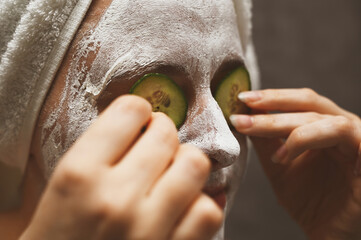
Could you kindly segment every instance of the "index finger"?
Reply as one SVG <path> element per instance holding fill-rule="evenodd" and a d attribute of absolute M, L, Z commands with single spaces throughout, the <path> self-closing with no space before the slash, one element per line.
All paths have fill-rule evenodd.
<path fill-rule="evenodd" d="M 288 136 L 295 128 L 326 118 L 331 115 L 318 114 L 313 112 L 309 112 L 305 113 L 291 113 L 269 114 L 245 115 L 233 115 L 229 118 L 231 122 L 238 132 L 251 136 L 266 137 L 276 137 L 283 138 Z"/>
<path fill-rule="evenodd" d="M 316 92 L 311 89 L 307 88 L 300 89 L 268 89 L 264 90 L 243 92 L 239 94 L 239 99 L 244 102 L 250 107 L 254 109 L 269 111 L 296 112 L 315 112 L 323 114 L 342 115 L 346 114 L 346 111 L 341 108 L 329 99 L 316 93 Z"/>
<path fill-rule="evenodd" d="M 151 105 L 145 100 L 136 96 L 122 96 L 115 100 L 110 105 L 89 128 L 76 142 L 66 154 L 64 157 L 64 161 L 72 161 L 76 160 L 78 163 L 82 161 L 87 164 L 100 163 L 112 164 L 120 159 L 121 157 L 133 143 L 140 133 L 142 128 L 151 118 Z"/>

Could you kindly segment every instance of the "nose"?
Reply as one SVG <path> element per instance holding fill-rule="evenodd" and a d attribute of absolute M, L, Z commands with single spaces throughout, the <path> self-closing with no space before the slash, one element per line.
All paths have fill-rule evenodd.
<path fill-rule="evenodd" d="M 231 131 L 223 114 L 217 103 L 211 94 L 212 93 L 206 93 L 197 97 L 196 101 L 189 105 L 188 113 L 186 121 L 180 129 L 179 134 L 179 138 L 182 143 L 189 143 L 201 149 L 212 161 L 212 172 L 231 165 L 239 158 L 241 151 L 239 143 Z"/>

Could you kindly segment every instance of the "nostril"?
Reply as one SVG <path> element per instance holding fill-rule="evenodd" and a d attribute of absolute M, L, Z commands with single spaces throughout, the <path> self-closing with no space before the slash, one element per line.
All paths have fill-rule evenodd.
<path fill-rule="evenodd" d="M 215 171 L 219 169 L 223 168 L 222 164 L 217 160 L 213 158 L 210 158 L 211 162 L 211 171 Z"/>
<path fill-rule="evenodd" d="M 207 154 L 211 161 L 212 165 L 212 171 L 215 171 L 219 169 L 227 167 L 233 164 L 237 159 L 239 155 L 240 154 L 236 154 L 232 153 L 219 149 L 216 151 L 212 151 L 207 153 Z"/>

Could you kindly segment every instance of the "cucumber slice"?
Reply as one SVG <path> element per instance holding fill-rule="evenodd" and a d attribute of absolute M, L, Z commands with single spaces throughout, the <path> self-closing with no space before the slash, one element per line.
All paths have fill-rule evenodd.
<path fill-rule="evenodd" d="M 230 124 L 229 117 L 233 114 L 244 114 L 249 113 L 249 109 L 246 104 L 245 104 L 238 99 L 238 94 L 243 91 L 247 91 L 251 89 L 251 84 L 248 71 L 243 67 L 239 67 L 234 70 L 224 79 L 220 82 L 216 89 L 215 98 L 219 105 L 228 123 Z"/>
<path fill-rule="evenodd" d="M 163 74 L 155 73 L 151 73 L 145 75 L 134 84 L 131 89 L 129 93 L 143 97 L 151 103 L 153 112 L 162 112 L 169 116 L 172 119 L 178 129 L 182 125 L 185 120 L 188 106 L 187 101 L 185 95 L 180 87 L 171 79 L 167 76 Z"/>

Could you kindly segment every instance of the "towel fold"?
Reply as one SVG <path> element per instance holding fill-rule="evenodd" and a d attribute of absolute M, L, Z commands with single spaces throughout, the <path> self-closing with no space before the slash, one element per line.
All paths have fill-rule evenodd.
<path fill-rule="evenodd" d="M 19 198 L 19 188 L 26 166 L 34 127 L 44 99 L 70 43 L 90 5 L 91 0 L 16 0 L 12 1 L 2 1 L 0 5 L 0 52 L 1 56 L 0 65 L 0 197 L 0 209 L 5 209 L 17 203 Z"/>

